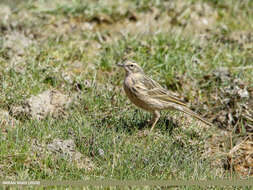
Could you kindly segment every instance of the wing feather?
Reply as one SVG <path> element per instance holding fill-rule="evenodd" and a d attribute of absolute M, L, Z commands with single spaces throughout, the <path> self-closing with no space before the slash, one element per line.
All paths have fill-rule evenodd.
<path fill-rule="evenodd" d="M 135 85 L 137 89 L 142 91 L 142 95 L 143 94 L 150 96 L 151 98 L 155 98 L 161 100 L 161 101 L 172 102 L 176 103 L 183 106 L 187 106 L 184 102 L 177 97 L 173 95 L 172 95 L 158 83 L 150 78 L 146 76 L 144 76 L 142 80 L 138 80 L 140 81 Z"/>

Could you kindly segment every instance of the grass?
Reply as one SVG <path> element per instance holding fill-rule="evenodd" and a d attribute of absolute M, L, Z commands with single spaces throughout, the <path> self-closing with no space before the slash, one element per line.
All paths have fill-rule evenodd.
<path fill-rule="evenodd" d="M 218 90 L 225 88 L 232 84 L 233 79 L 239 79 L 249 88 L 253 85 L 252 52 L 252 39 L 237 41 L 236 32 L 252 31 L 253 18 L 249 11 L 253 8 L 252 1 L 219 1 L 203 0 L 181 1 L 185 8 L 180 8 L 180 2 L 148 1 L 142 2 L 129 0 L 122 2 L 108 1 L 101 3 L 85 1 L 56 2 L 42 1 L 25 1 L 11 8 L 8 20 L 1 21 L 0 54 L 0 109 L 10 111 L 13 106 L 22 105 L 27 98 L 49 89 L 57 89 L 70 96 L 78 95 L 66 112 L 68 116 L 59 118 L 49 116 L 39 121 L 30 117 L 16 118 L 21 122 L 13 127 L 1 123 L 0 154 L 0 178 L 22 180 L 56 179 L 61 180 L 102 179 L 175 179 L 190 180 L 225 179 L 239 176 L 235 171 L 224 169 L 223 164 L 213 165 L 214 161 L 227 160 L 225 155 L 204 156 L 207 150 L 207 144 L 210 138 L 220 132 L 215 129 L 207 128 L 193 120 L 176 112 L 164 112 L 154 133 L 144 136 L 142 131 L 150 129 L 146 124 L 151 115 L 134 107 L 127 99 L 122 89 L 123 71 L 114 64 L 126 57 L 140 63 L 146 73 L 169 89 L 183 95 L 187 102 L 191 102 L 194 109 L 204 112 L 208 106 L 207 116 L 215 105 L 211 96 Z M 184 12 L 189 5 L 191 12 L 196 12 L 194 5 L 208 5 L 213 13 L 218 12 L 215 22 L 208 29 L 199 31 L 192 27 L 185 27 L 180 19 L 176 24 L 168 24 L 169 31 L 151 32 L 142 33 L 139 29 L 145 27 L 142 15 L 151 15 L 154 11 L 151 7 L 156 7 L 159 19 L 169 19 L 170 15 L 179 18 L 178 12 Z M 81 168 L 68 157 L 60 156 L 49 151 L 46 147 L 55 139 L 73 139 L 76 145 L 75 149 L 92 162 L 91 168 L 85 167 Z M 4 37 L 14 31 L 20 33 L 24 39 L 33 41 L 26 47 L 14 42 L 12 47 L 4 46 L 9 39 Z M 224 137 L 223 146 L 224 153 L 228 153 L 238 142 L 237 139 L 248 135 L 245 131 L 239 134 L 228 127 L 227 130 L 232 132 L 234 140 L 231 145 L 230 140 Z M 226 68 L 230 71 L 230 80 L 220 82 L 211 76 L 221 67 Z M 178 119 L 179 125 L 165 117 L 167 113 Z M 14 60 L 17 56 L 16 50 L 25 50 L 21 55 L 18 55 L 19 61 Z M 131 26 L 136 26 L 125 34 L 122 30 Z M 194 22 L 190 16 L 183 18 L 189 23 Z M 138 21 L 142 25 L 133 25 Z M 205 35 L 204 40 L 200 35 Z"/>

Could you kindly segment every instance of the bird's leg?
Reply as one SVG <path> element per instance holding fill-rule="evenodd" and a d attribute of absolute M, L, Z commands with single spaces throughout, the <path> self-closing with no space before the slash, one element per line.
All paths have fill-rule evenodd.
<path fill-rule="evenodd" d="M 150 132 L 152 131 L 160 117 L 160 115 L 159 111 L 155 110 L 153 113 L 153 117 L 151 121 L 152 125 Z"/>

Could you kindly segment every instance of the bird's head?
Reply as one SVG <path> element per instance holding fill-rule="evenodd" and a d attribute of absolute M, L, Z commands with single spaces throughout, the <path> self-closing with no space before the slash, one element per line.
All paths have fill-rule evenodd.
<path fill-rule="evenodd" d="M 124 64 L 118 63 L 117 66 L 123 67 L 125 70 L 127 74 L 143 73 L 143 69 L 136 63 L 132 61 L 127 61 L 123 63 Z"/>

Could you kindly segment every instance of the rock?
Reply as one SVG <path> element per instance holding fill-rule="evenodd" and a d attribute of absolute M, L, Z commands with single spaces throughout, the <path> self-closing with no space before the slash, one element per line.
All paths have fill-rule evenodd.
<path fill-rule="evenodd" d="M 4 40 L 3 47 L 12 51 L 8 51 L 8 54 L 11 58 L 14 55 L 24 55 L 25 51 L 25 47 L 26 49 L 30 44 L 31 46 L 32 41 L 23 34 L 17 31 L 13 31 L 4 36 Z"/>
<path fill-rule="evenodd" d="M 48 155 L 51 155 L 52 159 L 55 161 L 58 159 L 64 159 L 69 161 L 68 163 L 69 165 L 73 165 L 79 169 L 92 170 L 95 166 L 91 160 L 83 155 L 78 151 L 76 149 L 76 145 L 73 139 L 69 139 L 65 140 L 61 139 L 54 139 L 51 143 L 47 144 L 42 142 L 40 142 L 36 139 L 32 139 L 30 148 L 31 154 L 31 158 L 36 158 L 35 162 L 41 164 L 42 160 L 47 159 Z M 50 168 L 45 168 L 46 171 Z"/>
<path fill-rule="evenodd" d="M 25 115 L 34 119 L 43 119 L 47 116 L 50 115 L 54 117 L 58 117 L 64 115 L 65 115 L 64 109 L 65 109 L 69 106 L 71 102 L 71 98 L 67 96 L 56 90 L 47 90 L 35 96 L 33 96 L 27 100 L 25 102 L 22 106 L 14 107 L 12 109 L 12 114 L 15 116 L 20 116 Z"/>
<path fill-rule="evenodd" d="M 47 146 L 48 150 L 52 152 L 58 154 L 56 153 L 60 153 L 60 154 L 65 157 L 66 156 L 75 157 L 75 150 L 76 146 L 74 142 L 74 140 L 70 139 L 68 140 L 54 139 L 52 143 Z M 79 158 L 79 153 L 78 156 Z"/>
<path fill-rule="evenodd" d="M 57 155 L 58 156 L 66 158 L 64 159 L 69 159 L 73 162 L 74 162 L 78 169 L 84 169 L 91 170 L 93 167 L 94 169 L 94 164 L 92 162 L 88 157 L 84 157 L 81 153 L 75 150 L 76 148 L 76 146 L 74 140 L 70 139 L 66 140 L 58 139 L 54 139 L 52 143 L 48 145 L 47 144 L 47 149 L 51 152 Z"/>
<path fill-rule="evenodd" d="M 238 92 L 237 92 L 241 99 L 242 98 L 249 98 L 249 92 L 245 89 L 239 89 Z"/>
<path fill-rule="evenodd" d="M 100 148 L 98 150 L 99 155 L 102 157 L 104 157 L 104 150 Z"/>

